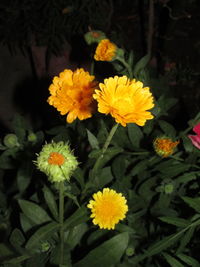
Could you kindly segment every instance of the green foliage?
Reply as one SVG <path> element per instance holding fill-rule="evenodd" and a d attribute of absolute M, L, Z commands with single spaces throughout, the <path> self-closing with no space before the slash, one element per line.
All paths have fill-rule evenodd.
<path fill-rule="evenodd" d="M 199 121 L 199 113 L 194 119 L 189 121 L 187 129 L 180 129 L 167 117 L 178 102 L 176 98 L 164 95 L 163 81 L 156 81 L 161 88 L 155 100 L 155 106 L 152 110 L 154 118 L 146 123 L 144 127 L 131 123 L 126 126 L 114 126 L 116 131 L 112 139 L 108 141 L 109 133 L 113 126 L 113 119 L 100 114 L 85 121 L 76 121 L 71 124 L 63 125 L 57 125 L 52 128 L 42 131 L 34 130 L 19 113 L 13 120 L 13 131 L 5 136 L 14 137 L 14 142 L 8 143 L 4 136 L 0 145 L 0 233 L 3 233 L 0 242 L 0 256 L 3 266 L 73 266 L 77 267 L 86 266 L 122 267 L 137 266 L 162 266 L 166 264 L 173 267 L 184 266 L 200 266 L 200 257 L 195 253 L 199 246 L 198 234 L 200 223 L 200 216 L 199 175 L 200 151 L 194 147 L 187 135 Z M 70 182 L 63 183 L 63 190 L 64 206 L 61 205 L 61 193 L 59 185 L 55 183 L 49 184 L 48 179 L 36 169 L 34 162 L 45 140 L 52 142 L 63 141 L 68 142 L 79 162 L 79 166 L 72 175 Z M 87 205 L 92 198 L 93 194 L 104 188 L 111 188 L 122 194 L 127 199 L 128 211 L 126 218 L 118 223 L 114 230 L 99 229 L 98 225 L 93 225 L 91 215 Z M 131 74 L 135 78 L 142 80 L 146 86 L 153 83 L 148 64 L 149 56 L 145 56 L 136 63 L 134 52 L 128 53 L 124 51 L 122 61 L 118 64 L 112 63 L 115 69 L 121 69 L 120 74 Z M 175 151 L 166 158 L 158 156 L 153 147 L 153 141 L 159 136 L 165 136 L 171 139 L 180 141 Z M 59 264 L 62 257 L 64 264 Z"/>

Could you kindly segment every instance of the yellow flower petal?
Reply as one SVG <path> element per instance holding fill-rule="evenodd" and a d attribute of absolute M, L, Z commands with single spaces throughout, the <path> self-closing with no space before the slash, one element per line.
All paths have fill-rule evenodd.
<path fill-rule="evenodd" d="M 122 126 L 126 126 L 127 123 L 135 123 L 143 127 L 147 120 L 152 119 L 153 116 L 148 110 L 154 107 L 153 98 L 151 93 L 148 87 L 143 87 L 143 83 L 134 79 L 132 81 L 125 76 L 120 77 L 116 76 L 104 80 L 104 83 L 99 84 L 100 89 L 95 91 L 93 98 L 97 100 L 98 104 L 98 111 L 105 114 L 111 114 L 112 117 L 114 117 L 116 122 L 121 124 Z"/>
<path fill-rule="evenodd" d="M 114 189 L 105 188 L 104 187 L 103 192 L 98 192 L 93 195 L 94 200 L 90 200 L 89 204 L 86 206 L 90 209 L 92 213 L 90 217 L 94 219 L 93 220 L 94 225 L 98 225 L 102 229 L 106 229 L 110 230 L 115 228 L 115 226 L 119 221 L 124 219 L 126 214 L 128 210 L 128 206 L 127 206 L 125 197 L 123 197 L 121 193 L 117 193 Z"/>

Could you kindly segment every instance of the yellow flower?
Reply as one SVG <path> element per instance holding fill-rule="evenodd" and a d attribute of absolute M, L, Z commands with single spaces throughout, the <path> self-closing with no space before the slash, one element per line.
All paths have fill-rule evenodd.
<path fill-rule="evenodd" d="M 144 126 L 145 122 L 153 118 L 153 116 L 148 110 L 154 107 L 153 98 L 151 93 L 148 87 L 143 87 L 143 83 L 134 79 L 132 81 L 125 76 L 120 77 L 116 76 L 114 78 L 110 77 L 110 78 L 104 80 L 104 83 L 99 83 L 100 90 L 95 90 L 94 99 L 96 99 L 98 103 L 98 111 L 105 114 L 111 114 L 112 117 L 114 117 L 116 122 L 121 124 L 122 126 L 126 126 L 127 123 L 134 123 L 140 126 Z"/>
<path fill-rule="evenodd" d="M 179 141 L 177 141 L 173 142 L 170 138 L 163 136 L 164 137 L 156 138 L 153 144 L 155 150 L 157 154 L 161 156 L 162 157 L 167 157 L 173 154 L 174 151 L 176 147 L 179 143 Z"/>
<path fill-rule="evenodd" d="M 70 181 L 70 177 L 75 169 L 77 168 L 78 164 L 77 160 L 70 148 L 68 144 L 61 141 L 57 143 L 53 142 L 49 144 L 45 144 L 43 147 L 41 151 L 37 156 L 37 160 L 35 161 L 34 161 L 37 167 L 40 171 L 45 173 L 47 175 L 50 182 L 60 182 L 66 180 Z"/>
<path fill-rule="evenodd" d="M 74 71 L 67 69 L 60 73 L 58 77 L 54 77 L 53 82 L 50 86 L 49 89 L 51 95 L 47 101 L 50 105 L 54 106 L 60 113 L 62 115 L 68 114 L 66 119 L 68 123 L 73 122 L 77 117 L 80 121 L 91 117 L 96 108 L 96 104 L 92 96 L 94 92 L 95 88 L 97 88 L 97 84 L 94 80 L 95 77 L 90 75 L 88 72 L 84 71 L 85 70 L 81 68 Z"/>
<path fill-rule="evenodd" d="M 90 200 L 89 204 L 87 206 L 91 211 L 92 213 L 90 217 L 94 219 L 93 220 L 94 225 L 98 225 L 102 229 L 106 229 L 110 230 L 115 228 L 115 226 L 119 221 L 124 219 L 126 214 L 128 210 L 128 207 L 126 203 L 127 202 L 125 198 L 121 193 L 117 193 L 114 189 L 105 188 L 104 187 L 103 192 L 98 192 L 94 194 L 93 195 L 94 200 Z"/>
<path fill-rule="evenodd" d="M 117 49 L 117 46 L 108 39 L 104 39 L 102 40 L 101 40 L 97 47 L 95 52 L 94 59 L 98 61 L 111 61 L 115 58 Z"/>

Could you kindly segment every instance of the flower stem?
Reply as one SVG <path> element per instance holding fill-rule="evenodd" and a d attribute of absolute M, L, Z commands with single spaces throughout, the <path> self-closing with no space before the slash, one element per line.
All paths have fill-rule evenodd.
<path fill-rule="evenodd" d="M 59 183 L 59 215 L 60 231 L 60 265 L 63 265 L 64 263 L 64 183 L 63 181 Z"/>
<path fill-rule="evenodd" d="M 101 161 L 111 141 L 117 129 L 119 124 L 117 122 L 112 128 L 106 140 L 102 149 L 102 151 L 95 164 L 93 168 L 93 176 L 96 177 L 96 173 L 99 167 Z"/>
<path fill-rule="evenodd" d="M 129 74 L 129 78 L 132 79 L 133 78 L 133 74 L 131 66 L 122 58 L 120 57 L 115 58 L 122 63 L 125 67 L 127 70 Z"/>
<path fill-rule="evenodd" d="M 95 65 L 94 60 L 92 60 L 90 70 L 90 75 L 94 75 L 94 63 Z"/>

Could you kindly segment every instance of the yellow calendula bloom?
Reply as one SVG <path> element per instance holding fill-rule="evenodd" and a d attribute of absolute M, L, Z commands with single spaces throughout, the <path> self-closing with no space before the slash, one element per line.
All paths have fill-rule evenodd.
<path fill-rule="evenodd" d="M 95 52 L 94 59 L 97 61 L 112 61 L 115 57 L 116 56 L 117 46 L 108 39 L 104 39 L 102 40 L 101 40 L 97 47 Z"/>
<path fill-rule="evenodd" d="M 115 226 L 119 221 L 124 219 L 128 210 L 128 207 L 126 203 L 127 202 L 125 198 L 121 193 L 117 193 L 114 189 L 104 188 L 102 193 L 101 191 L 100 191 L 92 195 L 94 200 L 90 200 L 89 204 L 87 206 L 91 211 L 92 213 L 90 217 L 94 219 L 93 220 L 94 225 L 98 225 L 101 229 L 106 229 L 110 230 L 115 228 Z"/>
<path fill-rule="evenodd" d="M 60 73 L 59 76 L 55 76 L 52 83 L 49 88 L 50 96 L 47 101 L 50 105 L 54 106 L 60 113 L 62 115 L 68 114 L 66 119 L 68 123 L 72 123 L 77 117 L 80 121 L 91 117 L 93 112 L 96 110 L 96 104 L 92 96 L 94 92 L 95 88 L 97 88 L 97 83 L 94 76 L 91 76 L 88 72 L 84 71 L 85 70 L 81 68 L 74 71 L 67 69 Z"/>
<path fill-rule="evenodd" d="M 39 170 L 47 175 L 50 182 L 60 182 L 65 180 L 69 181 L 71 176 L 73 172 L 77 167 L 78 166 L 78 162 L 76 158 L 70 148 L 68 144 L 61 141 L 57 143 L 53 142 L 49 144 L 45 144 L 40 152 L 37 156 L 37 160 L 35 161 L 34 162 Z"/>
<path fill-rule="evenodd" d="M 173 142 L 170 138 L 164 136 L 162 137 L 156 138 L 153 143 L 154 148 L 157 154 L 161 156 L 162 157 L 167 157 L 173 154 L 174 151 L 176 147 L 179 143 L 179 141 L 177 141 Z"/>
<path fill-rule="evenodd" d="M 143 83 L 134 79 L 132 80 L 125 76 L 120 77 L 116 76 L 104 80 L 104 83 L 99 83 L 100 90 L 95 90 L 94 99 L 96 99 L 98 103 L 98 110 L 100 113 L 109 114 L 114 117 L 116 122 L 121 124 L 122 126 L 126 126 L 127 123 L 134 123 L 140 126 L 144 126 L 145 122 L 153 118 L 153 115 L 148 110 L 154 107 L 153 98 L 151 93 L 148 87 L 143 87 Z"/>

